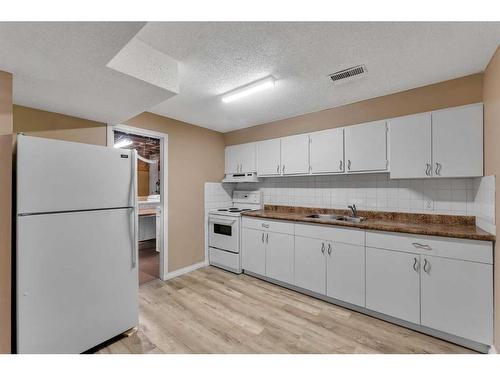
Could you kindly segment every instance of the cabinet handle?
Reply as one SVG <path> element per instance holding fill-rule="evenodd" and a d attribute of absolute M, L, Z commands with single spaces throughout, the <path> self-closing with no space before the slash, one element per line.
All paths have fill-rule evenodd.
<path fill-rule="evenodd" d="M 341 159 L 339 165 L 339 170 L 342 171 L 343 169 L 343 162 Z"/>
<path fill-rule="evenodd" d="M 321 251 L 324 255 L 325 249 L 325 245 L 326 244 L 322 243 L 321 250 Z"/>
<path fill-rule="evenodd" d="M 280 167 L 278 163 L 277 168 L 277 173 L 279 174 Z"/>
<path fill-rule="evenodd" d="M 418 262 L 416 257 L 414 257 L 413 269 L 417 272 L 418 272 L 418 268 L 417 263 Z"/>
<path fill-rule="evenodd" d="M 349 171 L 351 168 L 351 160 L 348 160 L 348 162 L 347 167 Z"/>
<path fill-rule="evenodd" d="M 282 168 L 282 172 L 284 175 L 285 169 L 285 165 L 283 165 Z"/>
<path fill-rule="evenodd" d="M 435 172 L 437 176 L 440 176 L 440 172 L 442 168 L 442 165 L 440 163 L 436 162 L 436 167 Z"/>
<path fill-rule="evenodd" d="M 261 223 L 262 227 L 267 228 L 269 228 L 269 224 L 262 223 L 262 225 Z"/>
<path fill-rule="evenodd" d="M 264 244 L 264 232 L 262 232 L 262 241 Z"/>
<path fill-rule="evenodd" d="M 428 250 L 432 250 L 431 246 L 427 245 L 414 242 L 413 241 L 412 245 L 417 248 Z"/>
<path fill-rule="evenodd" d="M 432 167 L 430 163 L 426 163 L 426 169 L 425 174 L 428 176 L 432 175 L 431 174 Z"/>
<path fill-rule="evenodd" d="M 331 244 L 328 244 L 328 250 L 327 251 L 329 255 L 331 255 L 332 249 Z"/>
<path fill-rule="evenodd" d="M 268 243 L 269 234 L 267 232 L 266 235 L 266 243 Z"/>
<path fill-rule="evenodd" d="M 430 267 L 429 269 L 430 265 L 430 262 L 427 261 L 427 259 L 424 259 L 424 264 L 423 268 L 426 273 L 429 273 Z"/>

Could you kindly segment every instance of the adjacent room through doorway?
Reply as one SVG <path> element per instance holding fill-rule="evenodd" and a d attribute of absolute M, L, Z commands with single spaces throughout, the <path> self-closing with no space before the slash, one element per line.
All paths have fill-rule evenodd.
<path fill-rule="evenodd" d="M 160 278 L 161 221 L 161 156 L 160 139 L 136 134 L 129 132 L 114 130 L 114 148 L 135 149 L 138 156 L 137 167 L 137 173 L 139 229 L 139 284 L 143 284 L 150 281 Z"/>

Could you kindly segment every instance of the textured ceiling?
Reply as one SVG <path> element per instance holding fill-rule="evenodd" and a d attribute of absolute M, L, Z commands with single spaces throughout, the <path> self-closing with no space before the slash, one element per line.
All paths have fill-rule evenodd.
<path fill-rule="evenodd" d="M 180 81 L 180 94 L 149 110 L 158 114 L 221 131 L 227 131 L 316 111 L 483 71 L 500 41 L 500 23 L 338 23 L 293 23 L 283 22 L 261 23 L 149 23 L 136 35 L 144 42 L 179 61 Z M 232 89 L 271 74 L 277 78 L 276 88 L 232 103 L 222 103 L 219 95 Z M 348 83 L 334 86 L 328 79 L 327 74 L 358 64 L 366 64 L 369 73 L 364 78 Z"/>
<path fill-rule="evenodd" d="M 0 69 L 14 73 L 14 103 L 108 123 L 118 123 L 147 110 L 158 114 L 220 131 L 228 131 L 320 110 L 483 71 L 500 41 L 500 23 L 354 23 L 226 22 L 170 22 L 150 23 L 130 22 L 4 23 L 0 24 Z M 132 38 L 136 38 L 178 62 L 179 95 L 112 69 L 106 66 Z M 220 94 L 269 75 L 277 77 L 276 88 L 230 103 L 222 103 Z M 369 71 L 363 78 L 334 86 L 327 77 L 328 73 L 364 63 Z M 136 61 L 129 62 L 138 77 L 150 77 Z M 161 67 L 157 68 L 153 81 L 157 81 Z"/>
<path fill-rule="evenodd" d="M 14 74 L 14 103 L 31 107 L 109 123 L 116 123 L 126 120 L 171 97 L 173 93 L 111 69 L 105 66 L 129 41 L 145 24 L 137 22 L 79 22 L 57 23 L 50 22 L 30 23 L 14 23 L 0 22 L 0 69 Z"/>

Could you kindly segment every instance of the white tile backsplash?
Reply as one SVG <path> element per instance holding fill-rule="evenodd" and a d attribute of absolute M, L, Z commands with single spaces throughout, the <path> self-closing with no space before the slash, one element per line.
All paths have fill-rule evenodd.
<path fill-rule="evenodd" d="M 495 176 L 476 178 L 457 178 L 390 180 L 387 173 L 373 174 L 312 176 L 269 178 L 263 178 L 260 183 L 238 184 L 236 188 L 240 190 L 251 190 L 258 189 L 262 190 L 265 204 L 330 208 L 345 208 L 350 204 L 355 203 L 360 210 L 371 210 L 462 215 L 477 216 L 478 225 L 489 231 L 494 230 L 495 222 Z"/>

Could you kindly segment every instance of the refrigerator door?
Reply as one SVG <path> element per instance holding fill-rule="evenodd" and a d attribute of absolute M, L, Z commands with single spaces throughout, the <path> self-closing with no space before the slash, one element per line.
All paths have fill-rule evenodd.
<path fill-rule="evenodd" d="M 81 353 L 133 327 L 138 325 L 138 275 L 134 233 L 134 208 L 24 216 L 18 217 L 17 269 L 17 353 Z"/>
<path fill-rule="evenodd" d="M 19 135 L 17 145 L 17 214 L 70 211 L 76 210 L 129 207 L 134 205 L 134 191 L 133 186 L 135 174 L 135 158 L 132 150 L 122 150 L 99 146 Z"/>

